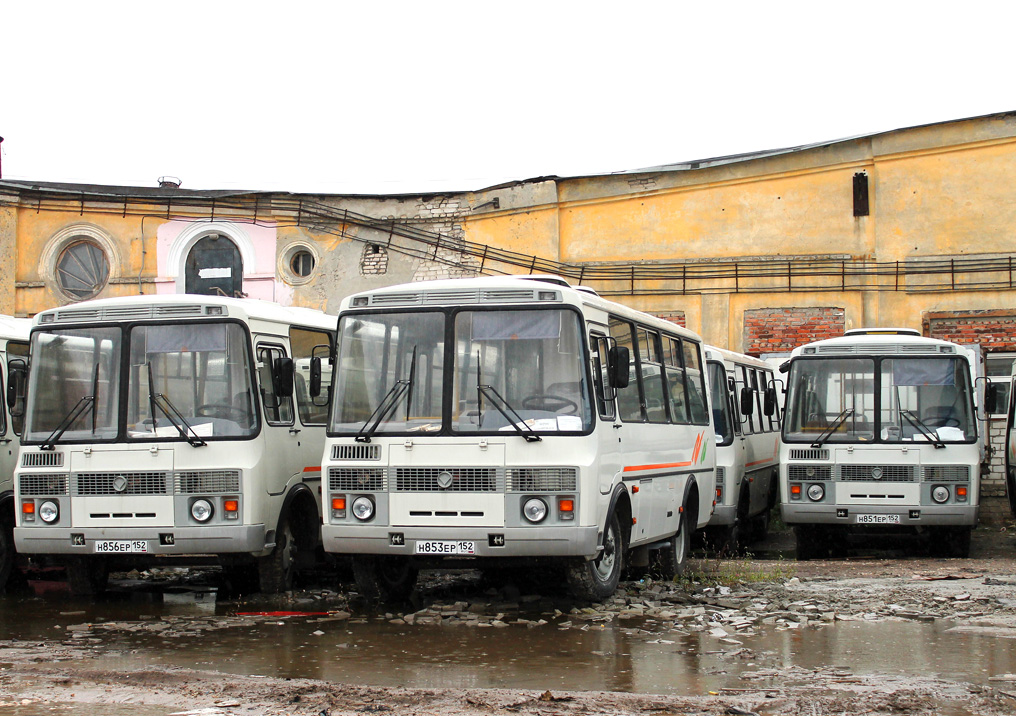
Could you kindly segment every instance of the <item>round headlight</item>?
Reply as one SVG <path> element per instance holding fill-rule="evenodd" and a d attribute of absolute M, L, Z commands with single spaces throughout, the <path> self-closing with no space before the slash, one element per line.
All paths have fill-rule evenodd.
<path fill-rule="evenodd" d="M 213 508 L 210 502 L 204 499 L 197 499 L 191 505 L 190 512 L 194 520 L 203 523 L 208 521 L 213 516 Z"/>
<path fill-rule="evenodd" d="M 371 519 L 374 515 L 375 507 L 373 502 L 368 496 L 359 496 L 353 500 L 351 508 L 354 516 L 361 521 L 366 521 Z"/>
<path fill-rule="evenodd" d="M 56 502 L 50 501 L 45 501 L 39 506 L 38 513 L 43 522 L 50 524 L 56 522 L 59 516 L 59 508 Z"/>
<path fill-rule="evenodd" d="M 933 500 L 938 503 L 943 503 L 947 502 L 950 496 L 949 489 L 940 485 L 933 488 L 931 495 Z"/>
<path fill-rule="evenodd" d="M 548 511 L 547 505 L 544 501 L 538 498 L 531 498 L 524 503 L 523 512 L 526 519 L 532 523 L 538 523 L 542 521 L 546 518 Z"/>
<path fill-rule="evenodd" d="M 809 499 L 816 502 L 822 500 L 825 495 L 825 490 L 823 486 L 819 484 L 813 484 L 808 487 L 807 492 Z"/>

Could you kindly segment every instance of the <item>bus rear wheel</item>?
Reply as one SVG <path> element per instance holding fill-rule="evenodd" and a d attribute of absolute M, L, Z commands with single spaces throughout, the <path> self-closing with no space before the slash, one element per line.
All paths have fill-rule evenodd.
<path fill-rule="evenodd" d="M 352 569 L 357 588 L 362 597 L 369 602 L 401 602 L 409 599 L 417 580 L 418 570 L 406 557 L 378 555 L 364 555 L 352 557 Z"/>
<path fill-rule="evenodd" d="M 104 592 L 108 584 L 109 569 L 106 559 L 102 557 L 75 556 L 67 559 L 65 566 L 67 582 L 73 596 L 95 596 Z"/>
<path fill-rule="evenodd" d="M 602 550 L 597 558 L 593 560 L 578 559 L 568 565 L 567 577 L 569 588 L 574 597 L 584 600 L 597 601 L 610 597 L 616 591 L 624 565 L 624 544 L 621 532 L 619 517 L 615 511 L 608 522 Z"/>
<path fill-rule="evenodd" d="M 671 580 L 683 575 L 691 545 L 691 530 L 687 524 L 686 513 L 682 513 L 678 531 L 669 540 L 669 546 L 658 550 L 653 553 L 653 561 L 654 571 L 665 579 Z"/>
<path fill-rule="evenodd" d="M 276 530 L 276 542 L 272 552 L 267 556 L 258 558 L 257 563 L 258 579 L 261 592 L 267 594 L 278 594 L 292 589 L 295 568 L 297 546 L 288 516 L 282 516 Z"/>

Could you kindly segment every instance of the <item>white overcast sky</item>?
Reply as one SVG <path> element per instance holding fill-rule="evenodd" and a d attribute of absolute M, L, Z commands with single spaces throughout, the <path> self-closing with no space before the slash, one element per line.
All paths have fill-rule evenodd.
<path fill-rule="evenodd" d="M 155 187 L 160 175 L 178 176 L 189 189 L 244 189 L 356 194 L 467 190 L 544 175 L 578 176 L 804 144 L 1016 109 L 1016 2 L 694 2 L 469 2 L 301 1 L 53 2 L 11 1 L 1 11 L 3 71 L 0 83 L 0 128 L 3 178 Z"/>

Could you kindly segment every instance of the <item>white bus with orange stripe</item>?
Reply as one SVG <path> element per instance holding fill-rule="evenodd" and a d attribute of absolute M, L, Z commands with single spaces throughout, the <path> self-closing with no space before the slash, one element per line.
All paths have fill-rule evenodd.
<path fill-rule="evenodd" d="M 20 553 L 55 555 L 66 563 L 71 590 L 84 594 L 103 590 L 110 566 L 166 563 L 171 558 L 217 557 L 236 577 L 256 578 L 262 591 L 277 592 L 290 587 L 297 555 L 313 555 L 320 543 L 320 457 L 323 446 L 328 399 L 320 384 L 320 363 L 330 363 L 335 316 L 261 301 L 192 295 L 167 295 L 93 300 L 42 312 L 35 317 L 31 336 L 24 434 L 15 481 L 17 516 L 14 538 Z"/>
<path fill-rule="evenodd" d="M 780 412 L 777 403 L 777 392 L 772 367 L 763 361 L 746 355 L 707 345 L 705 352 L 711 392 L 712 419 L 717 445 L 716 507 L 707 531 L 710 547 L 725 553 L 739 553 L 748 543 L 764 539 L 768 532 L 770 514 L 779 499 L 779 456 Z"/>
<path fill-rule="evenodd" d="M 701 338 L 677 325 L 605 300 L 555 277 L 512 276 L 413 283 L 356 294 L 343 301 L 339 317 L 333 401 L 323 465 L 327 487 L 323 539 L 326 551 L 351 555 L 359 589 L 367 598 L 398 599 L 410 593 L 420 566 L 467 567 L 503 564 L 514 558 L 554 560 L 561 565 L 574 594 L 597 600 L 613 594 L 624 566 L 655 566 L 669 578 L 683 571 L 691 533 L 705 526 L 712 512 L 715 455 Z"/>

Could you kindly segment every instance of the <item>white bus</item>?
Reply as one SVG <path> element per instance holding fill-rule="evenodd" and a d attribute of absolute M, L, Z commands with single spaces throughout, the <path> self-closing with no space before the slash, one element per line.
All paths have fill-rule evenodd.
<path fill-rule="evenodd" d="M 86 595 L 104 589 L 111 563 L 166 563 L 168 557 L 216 556 L 236 576 L 258 581 L 262 592 L 278 592 L 290 587 L 298 556 L 312 556 L 320 545 L 320 462 L 327 412 L 327 387 L 308 384 L 298 366 L 330 361 L 335 317 L 307 309 L 288 308 L 262 301 L 191 295 L 169 295 L 92 300 L 39 313 L 32 329 L 25 427 L 15 482 L 18 521 L 14 535 L 19 552 L 57 556 L 66 563 L 71 591 Z"/>
<path fill-rule="evenodd" d="M 705 353 L 711 396 L 712 420 L 716 438 L 716 506 L 707 530 L 708 545 L 724 553 L 737 554 L 750 542 L 763 540 L 768 533 L 770 513 L 779 499 L 779 447 L 780 417 L 773 368 L 762 360 L 708 345 Z"/>
<path fill-rule="evenodd" d="M 691 534 L 709 521 L 714 490 L 714 449 L 700 338 L 686 329 L 606 300 L 554 277 L 500 277 L 413 283 L 356 294 L 343 300 L 339 317 L 333 402 L 323 463 L 327 484 L 323 541 L 327 552 L 351 554 L 358 588 L 366 598 L 399 599 L 411 592 L 419 565 L 477 566 L 511 558 L 546 559 L 561 563 L 575 595 L 599 600 L 613 593 L 626 563 L 648 567 L 651 550 L 659 569 L 670 577 L 683 571 Z"/>
<path fill-rule="evenodd" d="M 10 402 L 5 399 L 0 407 L 0 594 L 4 591 L 16 567 L 16 555 L 13 533 L 15 518 L 14 482 L 13 477 L 22 428 L 21 416 L 23 407 L 17 402 L 21 393 L 13 382 L 24 376 L 24 372 L 16 370 L 13 380 L 8 366 L 11 362 L 21 360 L 22 366 L 28 354 L 28 339 L 31 323 L 30 319 L 0 316 L 0 392 L 10 396 Z"/>
<path fill-rule="evenodd" d="M 933 552 L 948 556 L 966 556 L 969 552 L 971 530 L 977 525 L 981 468 L 985 450 L 977 415 L 978 356 L 973 350 L 953 343 L 923 337 L 909 329 L 857 329 L 841 337 L 811 343 L 795 349 L 783 369 L 789 370 L 781 450 L 781 509 L 784 522 L 796 527 L 798 559 L 807 559 L 844 549 L 847 530 L 930 531 Z"/>

